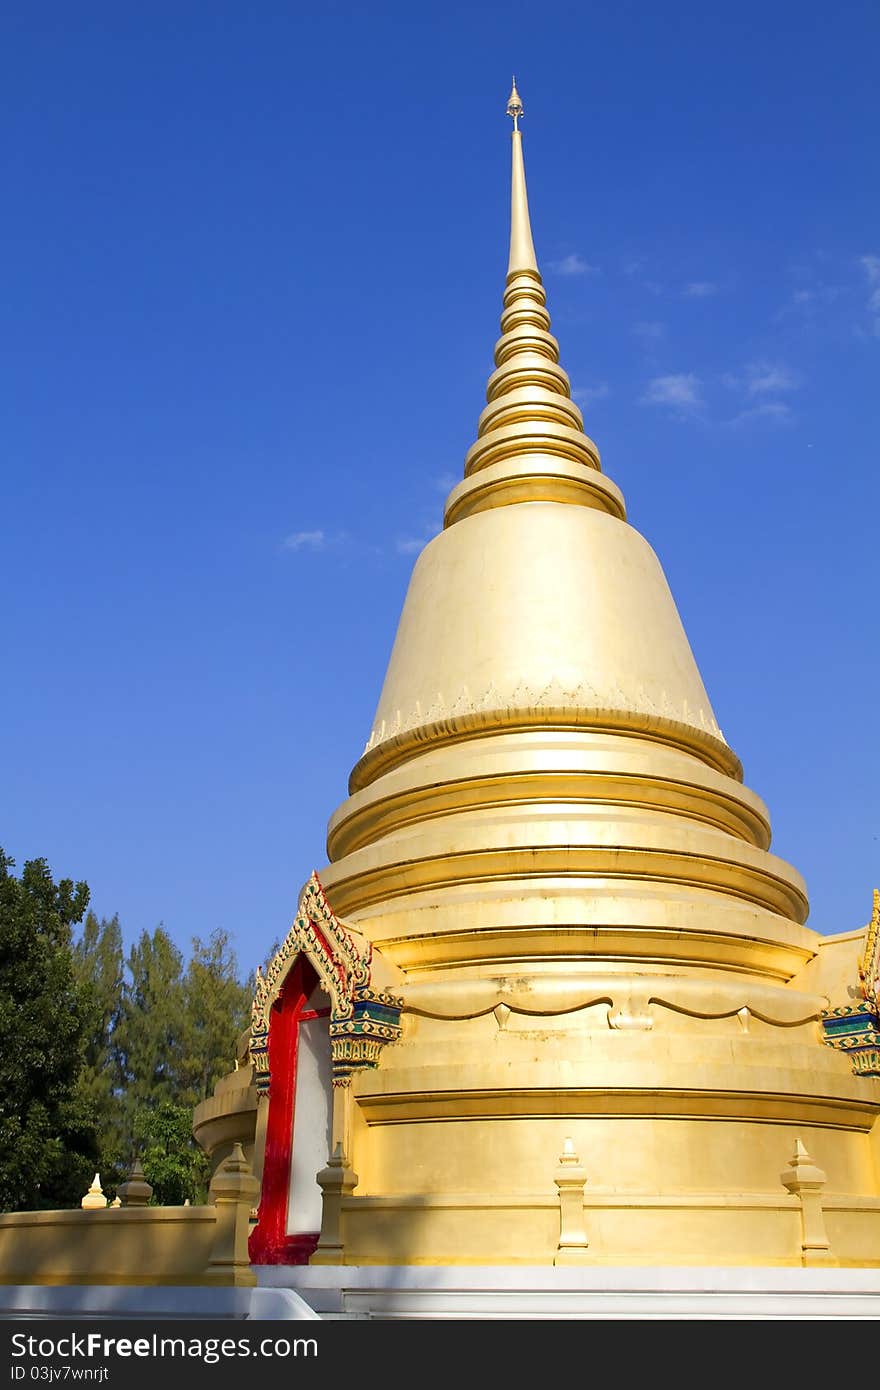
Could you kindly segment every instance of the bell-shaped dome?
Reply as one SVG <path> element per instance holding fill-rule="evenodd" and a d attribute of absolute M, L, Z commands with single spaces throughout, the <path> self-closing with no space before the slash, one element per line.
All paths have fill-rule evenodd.
<path fill-rule="evenodd" d="M 621 957 L 742 969 L 787 978 L 810 954 L 801 926 L 808 912 L 804 886 L 795 871 L 769 854 L 769 821 L 761 800 L 742 786 L 740 763 L 722 736 L 658 559 L 644 538 L 627 523 L 621 491 L 606 477 L 560 364 L 533 244 L 519 129 L 513 131 L 510 256 L 494 370 L 462 479 L 446 501 L 443 531 L 426 546 L 415 565 L 367 749 L 351 774 L 351 797 L 332 818 L 329 835 L 331 866 L 321 874 L 335 910 L 358 921 L 403 970 L 429 956 L 447 969 L 481 968 L 486 959 L 518 964 L 545 957 L 611 962 Z"/>

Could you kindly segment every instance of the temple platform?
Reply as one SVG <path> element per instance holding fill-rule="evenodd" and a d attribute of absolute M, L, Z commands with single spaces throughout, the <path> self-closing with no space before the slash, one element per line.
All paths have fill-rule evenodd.
<path fill-rule="evenodd" d="M 431 1266 L 274 1266 L 259 1269 L 260 1286 L 293 1289 L 322 1318 L 429 1319 L 782 1319 L 880 1318 L 880 1269 L 734 1268 L 598 1268 Z"/>

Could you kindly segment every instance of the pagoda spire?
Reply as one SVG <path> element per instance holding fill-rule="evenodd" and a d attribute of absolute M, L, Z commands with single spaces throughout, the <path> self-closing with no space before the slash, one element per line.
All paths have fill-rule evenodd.
<path fill-rule="evenodd" d="M 509 277 L 523 271 L 533 273 L 540 279 L 531 230 L 522 147 L 522 134 L 518 123 L 523 114 L 523 108 L 514 77 L 511 93 L 507 106 L 507 114 L 513 118 L 512 148 L 511 215 Z"/>
<path fill-rule="evenodd" d="M 477 512 L 522 502 L 549 501 L 586 506 L 623 519 L 626 507 L 619 488 L 602 474 L 599 451 L 585 433 L 581 411 L 571 397 L 569 377 L 559 363 L 559 344 L 551 333 L 545 293 L 533 243 L 519 121 L 525 111 L 514 79 L 506 110 L 513 121 L 509 259 L 501 319 L 501 336 L 494 349 L 495 370 L 489 378 L 486 393 L 487 405 L 479 418 L 477 439 L 465 457 L 464 479 L 448 496 L 444 516 L 445 528 Z"/>

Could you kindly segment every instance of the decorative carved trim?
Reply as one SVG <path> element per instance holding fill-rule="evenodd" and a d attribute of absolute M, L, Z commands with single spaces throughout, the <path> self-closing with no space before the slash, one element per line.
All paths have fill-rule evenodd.
<path fill-rule="evenodd" d="M 822 1025 L 825 1043 L 832 1048 L 849 1054 L 854 1075 L 880 1078 L 880 976 L 880 890 L 875 889 L 873 895 L 873 909 L 871 918 L 866 928 L 865 948 L 858 967 L 860 991 L 864 1002 L 853 1005 L 830 1008 L 823 1012 Z"/>
<path fill-rule="evenodd" d="M 492 682 L 481 695 L 473 693 L 465 684 L 452 699 L 437 690 L 431 702 L 424 705 L 418 700 L 407 713 L 397 709 L 393 722 L 383 721 L 372 730 L 364 752 L 368 753 L 378 744 L 425 724 L 433 724 L 475 713 L 498 713 L 509 716 L 515 712 L 557 710 L 615 710 L 629 714 L 650 715 L 694 727 L 722 741 L 723 735 L 711 710 L 691 707 L 685 698 L 679 705 L 663 689 L 658 698 L 648 692 L 641 682 L 632 690 L 624 691 L 619 684 L 612 689 L 600 689 L 585 679 L 571 686 L 554 677 L 543 688 L 533 687 L 520 680 L 514 688 L 499 691 Z"/>
<path fill-rule="evenodd" d="M 619 989 L 601 993 L 585 990 L 582 998 L 572 997 L 562 1008 L 536 1007 L 533 999 L 531 1007 L 525 1007 L 510 995 L 465 1012 L 449 1013 L 408 1002 L 404 1008 L 407 1013 L 440 1021 L 460 1021 L 476 1019 L 503 1009 L 505 1024 L 510 1015 L 529 1018 L 558 1018 L 603 1005 L 609 1006 L 609 1027 L 637 1027 L 650 1029 L 654 1024 L 647 1010 L 654 1006 L 688 1017 L 708 1022 L 738 1017 L 743 1027 L 749 1018 L 754 1018 L 770 1026 L 782 1028 L 802 1027 L 824 1016 L 820 1002 L 806 1012 L 787 1017 L 762 1010 L 754 1003 L 740 1004 L 735 997 L 730 1005 L 721 1009 L 690 1007 L 681 999 L 674 999 L 648 992 L 638 995 L 638 1008 L 633 1008 L 631 987 L 624 982 Z M 620 1018 L 639 1016 L 644 1020 L 637 1024 L 616 1021 Z"/>
<path fill-rule="evenodd" d="M 876 1077 L 880 1077 L 880 1048 L 874 1047 L 853 1054 L 852 1059 L 853 1070 L 854 1074 Z"/>
<path fill-rule="evenodd" d="M 873 1007 L 876 1013 L 880 1008 L 878 1001 L 878 989 L 880 989 L 880 889 L 874 889 L 872 915 L 866 929 L 866 938 L 865 949 L 859 967 L 860 982 L 865 998 Z"/>
<path fill-rule="evenodd" d="M 343 1073 L 365 1066 L 376 1066 L 383 1047 L 400 1036 L 400 1013 L 404 1001 L 384 991 L 375 991 L 367 986 L 356 989 L 351 1016 L 341 1019 L 331 1018 L 330 1029 L 331 1046 L 334 1074 Z"/>
<path fill-rule="evenodd" d="M 350 775 L 351 791 L 360 790 L 385 771 L 401 764 L 427 745 L 433 745 L 491 731 L 506 732 L 522 728 L 554 726 L 642 733 L 672 746 L 694 752 L 710 766 L 741 780 L 742 765 L 724 740 L 721 730 L 703 712 L 695 712 L 683 705 L 677 716 L 608 703 L 600 705 L 574 704 L 573 700 L 557 706 L 538 702 L 539 696 L 527 703 L 516 704 L 520 689 L 511 693 L 510 700 L 498 708 L 485 708 L 482 699 L 476 706 L 461 695 L 437 718 L 434 713 L 442 707 L 436 700 L 426 707 L 423 716 L 416 707 L 405 719 L 398 710 L 392 720 L 383 720 L 372 732 L 364 752 Z"/>
<path fill-rule="evenodd" d="M 330 1030 L 334 1074 L 377 1063 L 383 1045 L 399 1037 L 402 1000 L 386 992 L 371 990 L 372 944 L 353 929 L 344 925 L 330 907 L 317 873 L 313 872 L 301 895 L 293 925 L 269 965 L 265 975 L 257 968 L 254 999 L 252 1003 L 249 1054 L 259 1097 L 268 1095 L 270 1081 L 268 1042 L 272 1007 L 291 968 L 301 954 L 306 956 L 317 973 L 320 985 L 332 1003 Z"/>

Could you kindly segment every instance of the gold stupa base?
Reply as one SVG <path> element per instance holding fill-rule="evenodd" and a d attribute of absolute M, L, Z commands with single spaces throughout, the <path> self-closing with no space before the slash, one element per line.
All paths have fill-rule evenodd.
<path fill-rule="evenodd" d="M 409 1018 L 402 1042 L 387 1051 L 381 1067 L 358 1075 L 349 1095 L 351 1165 L 359 1179 L 341 1205 L 341 1241 L 344 1264 L 562 1265 L 571 1256 L 584 1265 L 800 1266 L 819 1262 L 880 1268 L 880 1101 L 874 1081 L 853 1075 L 848 1059 L 819 1042 L 815 1022 L 744 1020 L 731 1006 L 728 1018 L 693 1017 L 655 1001 L 664 991 L 656 978 L 649 1005 L 611 983 L 612 1000 L 556 1018 L 493 1010 L 467 1020 Z"/>

